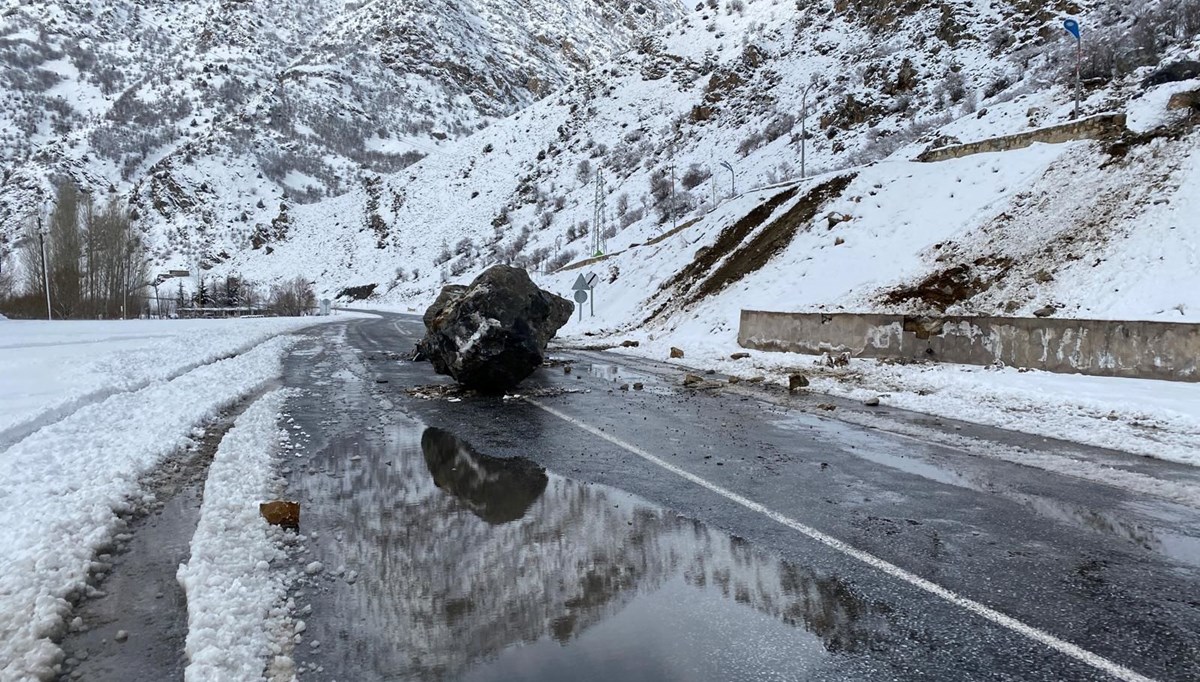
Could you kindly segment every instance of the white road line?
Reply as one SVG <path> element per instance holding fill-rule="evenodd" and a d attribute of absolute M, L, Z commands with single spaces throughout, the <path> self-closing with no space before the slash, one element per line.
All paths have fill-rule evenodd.
<path fill-rule="evenodd" d="M 818 530 L 810 527 L 754 501 L 706 480 L 599 429 L 526 396 L 525 401 L 593 435 L 617 446 L 691 482 L 792 529 L 836 551 L 849 556 L 871 567 L 965 609 L 991 622 L 1042 644 L 1053 650 L 1071 657 L 1111 676 L 1129 682 L 1153 682 L 1152 678 L 1147 677 L 1096 654 L 961 595 Z"/>

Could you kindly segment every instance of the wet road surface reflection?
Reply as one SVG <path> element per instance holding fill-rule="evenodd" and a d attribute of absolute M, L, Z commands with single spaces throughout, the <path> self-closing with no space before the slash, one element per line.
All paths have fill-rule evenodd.
<path fill-rule="evenodd" d="M 670 680 L 845 679 L 848 657 L 883 646 L 887 638 L 886 606 L 864 603 L 832 575 L 822 575 L 752 547 L 746 542 L 612 488 L 576 482 L 548 472 L 529 460 L 489 458 L 445 430 L 400 424 L 386 429 L 383 439 L 352 436 L 330 442 L 298 488 L 311 499 L 304 518 L 315 556 L 330 568 L 298 593 L 296 602 L 313 606 L 299 660 L 310 679 L 387 680 Z"/>

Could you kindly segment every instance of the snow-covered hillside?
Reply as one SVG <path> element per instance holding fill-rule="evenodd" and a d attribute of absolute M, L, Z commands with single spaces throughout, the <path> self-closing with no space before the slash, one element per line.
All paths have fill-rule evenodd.
<path fill-rule="evenodd" d="M 0 166 L 0 241 L 40 207 L 39 194 L 54 181 L 130 196 L 134 214 L 151 237 L 157 262 L 191 263 L 220 260 L 220 253 L 247 246 L 253 233 L 285 230 L 287 206 L 362 188 L 363 171 L 391 172 L 526 105 L 567 82 L 573 74 L 630 47 L 642 33 L 681 14 L 677 0 L 602 2 L 571 0 L 433 2 L 313 0 L 294 2 L 202 0 L 166 4 L 133 0 L 27 2 L 6 0 L 0 5 Z"/>
<path fill-rule="evenodd" d="M 604 178 L 601 251 L 618 254 L 590 267 L 605 279 L 597 319 L 576 330 L 631 328 L 658 311 L 656 325 L 673 329 L 690 321 L 732 335 L 739 308 L 940 310 L 1026 313 L 1053 304 L 1065 315 L 1200 320 L 1200 287 L 1163 287 L 1161 283 L 1194 281 L 1198 263 L 1188 219 L 1198 186 L 1194 117 L 1165 108 L 1170 94 L 1200 87 L 1196 80 L 1144 89 L 1139 82 L 1158 64 L 1195 53 L 1199 22 L 1161 34 L 1146 64 L 1105 62 L 1103 50 L 1121 49 L 1135 15 L 1107 2 L 1032 11 L 1017 3 L 950 2 L 904 8 L 871 2 L 783 3 L 760 0 L 710 7 L 704 2 L 629 53 L 580 77 L 567 88 L 470 137 L 453 143 L 400 173 L 372 180 L 361 190 L 291 211 L 287 236 L 235 253 L 222 268 L 269 280 L 304 273 L 330 294 L 362 285 L 384 303 L 421 306 L 445 280 L 467 280 L 491 262 L 514 262 L 544 273 L 592 254 L 598 177 Z M 1126 110 L 1131 131 L 1121 143 L 1076 142 L 925 164 L 909 160 L 934 142 L 979 140 L 1063 122 L 1072 118 L 1072 44 L 1058 22 L 1068 9 L 1081 9 L 1090 44 L 1083 114 Z M 716 268 L 772 225 L 781 230 L 768 257 L 726 273 L 726 282 L 676 276 L 736 225 L 729 249 L 698 262 Z M 950 304 L 902 294 L 927 277 L 947 274 L 970 286 Z M 1137 15 L 1143 26 L 1170 10 L 1180 18 L 1191 4 L 1168 2 Z M 541 277 L 549 287 L 567 293 L 579 270 Z M 753 208 L 768 200 L 776 210 L 739 224 Z M 801 129 L 807 133 L 806 179 L 800 181 Z M 675 224 L 689 227 L 651 246 Z M 675 211 L 670 196 L 672 167 L 675 175 Z"/>
<path fill-rule="evenodd" d="M 197 101 L 178 139 L 137 167 L 131 183 L 140 224 L 153 235 L 159 261 L 270 283 L 302 274 L 331 296 L 350 289 L 379 303 L 420 308 L 448 281 L 468 280 L 492 262 L 528 266 L 549 287 L 566 293 L 580 270 L 551 273 L 598 250 L 613 256 L 589 267 L 604 277 L 599 317 L 576 324 L 574 331 L 627 330 L 654 316 L 652 328 L 732 335 L 740 307 L 1024 313 L 1053 305 L 1060 315 L 1200 320 L 1193 210 L 1198 187 L 1195 110 L 1168 111 L 1170 95 L 1200 88 L 1196 79 L 1145 88 L 1140 81 L 1161 64 L 1195 56 L 1200 46 L 1200 1 L 1161 0 L 1132 7 L 1110 0 L 1050 3 L 958 1 L 900 4 L 875 0 L 706 0 L 690 6 L 572 1 L 436 3 L 420 10 L 381 1 L 363 5 L 310 3 L 272 9 L 255 3 L 140 11 L 145 25 L 190 25 L 200 38 L 181 45 L 167 67 L 190 72 L 188 77 L 146 76 L 132 92 L 146 102 Z M 1071 120 L 1074 44 L 1060 20 L 1077 15 L 1085 28 L 1083 114 L 1127 112 L 1130 130 L 1122 139 L 1049 145 L 928 164 L 911 161 L 928 146 L 1012 134 Z M 203 93 L 229 89 L 247 63 L 259 70 L 244 100 Z M 97 168 L 97 162 L 80 142 L 78 168 Z M 9 19 L 44 11 L 17 3 L 7 11 Z M 26 164 L 7 183 L 13 187 L 36 171 Z"/>

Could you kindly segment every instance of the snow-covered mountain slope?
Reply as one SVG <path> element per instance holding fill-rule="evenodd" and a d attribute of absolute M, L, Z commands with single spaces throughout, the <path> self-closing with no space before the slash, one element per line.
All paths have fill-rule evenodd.
<path fill-rule="evenodd" d="M 393 175 L 384 175 L 341 197 L 292 210 L 286 228 L 250 249 L 239 249 L 222 268 L 269 281 L 305 273 L 329 294 L 362 285 L 384 303 L 422 305 L 447 280 L 467 280 L 491 262 L 513 262 L 543 273 L 593 254 L 592 231 L 602 234 L 601 250 L 620 253 L 590 267 L 604 279 L 597 319 L 579 329 L 633 327 L 655 314 L 661 327 L 695 324 L 732 334 L 740 307 L 1027 313 L 1052 303 L 1062 314 L 1200 320 L 1200 287 L 1193 286 L 1199 266 L 1189 202 L 1199 193 L 1194 114 L 1166 110 L 1170 94 L 1200 87 L 1196 80 L 1144 89 L 1139 82 L 1159 63 L 1195 54 L 1200 44 L 1200 4 L 1174 0 L 1128 10 L 1104 0 L 1050 7 L 1017 2 L 876 3 L 871 0 L 787 3 L 757 1 L 701 4 L 632 51 L 579 77 L 568 88 Z M 1066 11 L 1078 13 L 1089 30 L 1082 114 L 1127 110 L 1130 130 L 1125 140 L 1049 145 L 928 164 L 910 161 L 934 141 L 985 139 L 1063 122 L 1072 118 L 1073 44 L 1058 22 Z M 961 290 L 949 300 L 921 295 L 919 284 L 929 278 Z M 582 269 L 541 276 L 544 284 L 566 294 Z M 605 208 L 596 231 L 597 176 L 603 173 Z M 1148 50 L 1138 61 L 1122 61 L 1132 48 Z M 676 224 L 689 227 L 651 246 Z M 802 129 L 807 175 L 800 180 Z M 1142 32 L 1149 25 L 1157 32 L 1148 47 Z M 670 169 L 677 179 L 672 212 Z"/>
<path fill-rule="evenodd" d="M 56 0 L 36 3 L 6 0 L 0 10 L 0 165 L 0 232 L 9 234 L 39 205 L 38 192 L 55 180 L 131 195 L 137 220 L 154 238 L 157 260 L 196 261 L 241 245 L 258 224 L 268 226 L 286 212 L 280 205 L 314 200 L 361 187 L 363 171 L 396 171 L 452 139 L 472 132 L 565 84 L 574 74 L 633 45 L 643 32 L 681 15 L 677 0 L 535 0 L 478 0 L 437 2 L 312 0 L 282 3 L 259 0 L 197 0 L 167 4 L 133 0 Z"/>
<path fill-rule="evenodd" d="M 708 0 L 680 9 L 671 2 L 633 4 L 559 1 L 436 3 L 423 13 L 381 1 L 361 6 L 299 5 L 284 12 L 294 19 L 217 21 L 212 16 L 243 16 L 245 2 L 211 6 L 191 20 L 202 38 L 179 48 L 192 80 L 146 79 L 139 98 L 185 83 L 194 92 L 227 88 L 237 64 L 274 64 L 236 108 L 193 110 L 180 138 L 144 164 L 132 198 L 142 226 L 154 236 L 159 261 L 268 283 L 302 274 L 331 296 L 353 286 L 386 304 L 421 307 L 445 281 L 468 279 L 493 262 L 517 263 L 536 271 L 544 284 L 566 293 L 580 270 L 551 273 L 596 251 L 615 255 L 591 267 L 605 279 L 602 316 L 580 328 L 628 329 L 652 318 L 665 329 L 694 323 L 731 333 L 739 307 L 1025 313 L 1054 304 L 1062 315 L 1200 319 L 1200 287 L 1186 287 L 1199 268 L 1188 205 L 1197 189 L 1195 113 L 1166 110 L 1170 95 L 1200 87 L 1196 80 L 1144 88 L 1140 81 L 1161 63 L 1197 55 L 1200 0 L 1161 0 L 1132 7 L 1111 0 L 1047 3 L 941 0 L 937 2 Z M 1051 145 L 929 164 L 911 161 L 928 146 L 1018 133 L 1071 120 L 1074 44 L 1059 23 L 1069 12 L 1085 26 L 1083 114 L 1128 111 L 1130 131 L 1122 140 Z M 310 27 L 294 39 L 256 39 L 279 25 Z M 394 171 L 415 150 L 426 157 Z M 231 97 L 195 98 L 228 107 Z"/>

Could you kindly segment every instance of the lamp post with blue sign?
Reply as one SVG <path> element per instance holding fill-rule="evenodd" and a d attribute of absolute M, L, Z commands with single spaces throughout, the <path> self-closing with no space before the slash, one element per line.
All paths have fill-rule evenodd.
<path fill-rule="evenodd" d="M 1077 43 L 1077 60 L 1075 86 L 1075 101 L 1074 118 L 1078 118 L 1080 114 L 1081 86 L 1081 70 L 1082 54 L 1081 31 L 1079 23 L 1074 19 L 1068 19 L 1063 22 L 1065 30 L 1075 38 Z"/>

